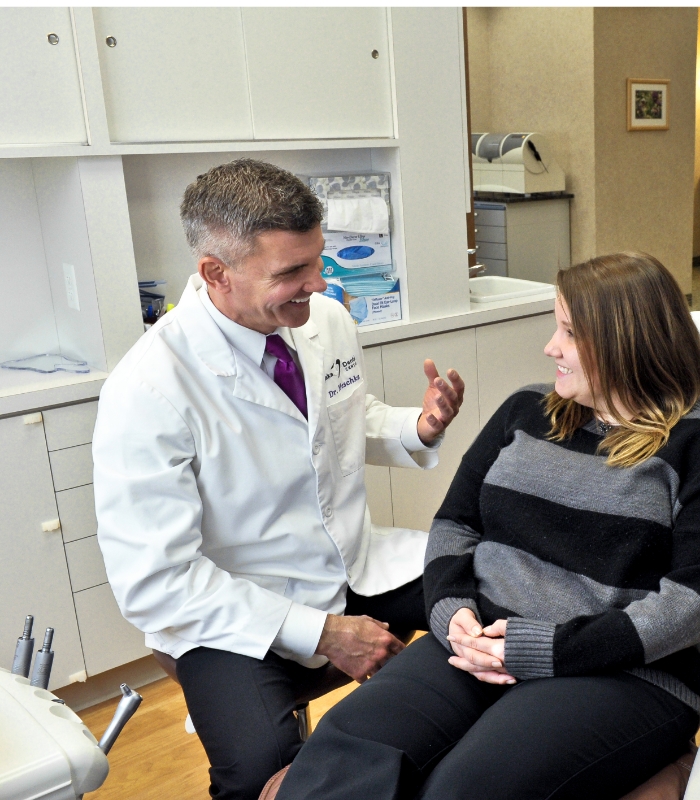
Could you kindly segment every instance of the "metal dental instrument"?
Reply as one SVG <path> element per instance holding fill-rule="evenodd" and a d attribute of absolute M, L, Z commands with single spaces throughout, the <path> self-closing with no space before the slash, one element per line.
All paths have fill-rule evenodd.
<path fill-rule="evenodd" d="M 51 650 L 51 646 L 54 633 L 54 629 L 49 626 L 46 630 L 42 647 L 37 653 L 34 663 L 34 667 L 31 681 L 31 685 L 45 689 L 47 689 L 50 677 L 55 652 Z"/>
<path fill-rule="evenodd" d="M 105 732 L 97 745 L 107 755 L 123 728 L 136 711 L 142 701 L 143 697 L 130 688 L 127 684 L 123 683 L 120 687 L 123 696 L 120 701 L 113 717 Z"/>
<path fill-rule="evenodd" d="M 32 615 L 27 615 L 25 621 L 23 635 L 18 639 L 14 656 L 11 673 L 19 675 L 28 678 L 34 646 L 34 640 L 31 636 L 34 619 Z"/>

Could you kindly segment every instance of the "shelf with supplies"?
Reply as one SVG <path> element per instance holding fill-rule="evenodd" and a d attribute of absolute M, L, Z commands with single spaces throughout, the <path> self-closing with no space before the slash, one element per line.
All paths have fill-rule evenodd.
<path fill-rule="evenodd" d="M 363 329 L 379 317 L 367 299 L 375 295 L 391 294 L 391 309 L 383 316 L 406 320 L 409 300 L 406 285 L 406 254 L 404 244 L 404 218 L 399 149 L 395 147 L 318 150 L 284 150 L 250 153 L 251 157 L 259 157 L 299 175 L 318 195 L 327 210 L 326 190 L 321 187 L 328 178 L 337 179 L 334 185 L 347 184 L 350 177 L 353 185 L 363 188 L 350 192 L 332 189 L 332 196 L 352 195 L 352 202 L 371 202 L 373 194 L 378 200 L 382 192 L 387 217 L 381 234 L 360 234 L 329 231 L 325 215 L 322 226 L 327 245 L 322 256 L 325 262 L 324 277 L 330 281 L 329 293 L 336 291 L 335 297 L 345 304 Z M 179 200 L 185 187 L 199 175 L 221 162 L 220 156 L 209 153 L 127 156 L 122 159 L 138 281 L 165 281 L 153 290 L 165 294 L 163 306 L 177 303 L 189 277 L 196 267 L 183 235 L 179 215 Z M 374 302 L 375 306 L 390 304 L 385 298 Z M 239 153 L 228 152 L 226 160 L 234 159 Z M 345 281 L 348 289 L 344 296 L 341 281 Z M 381 284 L 391 285 L 389 294 Z M 339 251 L 351 257 L 346 259 L 339 256 Z"/>

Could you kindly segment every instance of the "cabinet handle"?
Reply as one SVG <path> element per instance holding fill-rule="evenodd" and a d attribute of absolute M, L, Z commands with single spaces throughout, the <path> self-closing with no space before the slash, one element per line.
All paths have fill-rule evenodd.
<path fill-rule="evenodd" d="M 371 54 L 373 59 L 378 59 L 379 55 L 378 49 L 377 51 L 376 49 L 371 52 Z"/>
<path fill-rule="evenodd" d="M 112 48 L 117 46 L 117 42 L 116 37 L 110 36 L 105 39 L 107 45 Z"/>
<path fill-rule="evenodd" d="M 31 414 L 23 416 L 23 423 L 26 425 L 40 423 L 44 420 L 41 412 Z"/>
<path fill-rule="evenodd" d="M 42 523 L 42 531 L 47 532 L 51 532 L 60 529 L 61 527 L 60 519 L 56 518 L 57 519 L 50 520 Z"/>
<path fill-rule="evenodd" d="M 47 35 L 47 39 L 50 45 L 56 45 L 60 42 L 58 35 L 54 33 L 51 33 Z"/>

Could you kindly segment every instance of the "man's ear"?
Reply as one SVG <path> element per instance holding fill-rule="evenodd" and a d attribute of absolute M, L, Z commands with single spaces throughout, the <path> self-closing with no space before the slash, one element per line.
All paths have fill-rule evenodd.
<path fill-rule="evenodd" d="M 205 256 L 198 261 L 198 271 L 202 279 L 210 288 L 223 294 L 231 292 L 230 273 L 230 269 L 218 258 L 211 256 Z"/>

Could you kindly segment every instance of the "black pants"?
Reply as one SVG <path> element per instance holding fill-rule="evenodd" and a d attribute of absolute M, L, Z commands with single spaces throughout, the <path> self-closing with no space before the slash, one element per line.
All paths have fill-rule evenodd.
<path fill-rule="evenodd" d="M 271 653 L 261 660 L 229 652 L 206 648 L 195 648 L 177 660 L 177 672 L 194 726 L 210 761 L 211 796 L 219 799 L 256 800 L 268 778 L 293 760 L 301 747 L 297 722 L 293 712 L 295 705 L 295 686 L 308 682 L 309 673 L 316 672 Z M 370 598 L 362 597 L 348 590 L 346 615 L 368 615 L 390 624 L 390 628 L 398 637 L 413 629 L 426 630 L 422 578 L 390 592 Z"/>
<path fill-rule="evenodd" d="M 696 712 L 663 690 L 630 675 L 538 679 L 506 687 L 484 684 L 447 663 L 448 651 L 430 634 L 410 646 L 377 674 L 326 714 L 290 769 L 276 800 L 403 800 L 416 797 L 427 800 L 611 800 L 623 796 L 687 750 L 690 739 L 699 725 Z"/>

